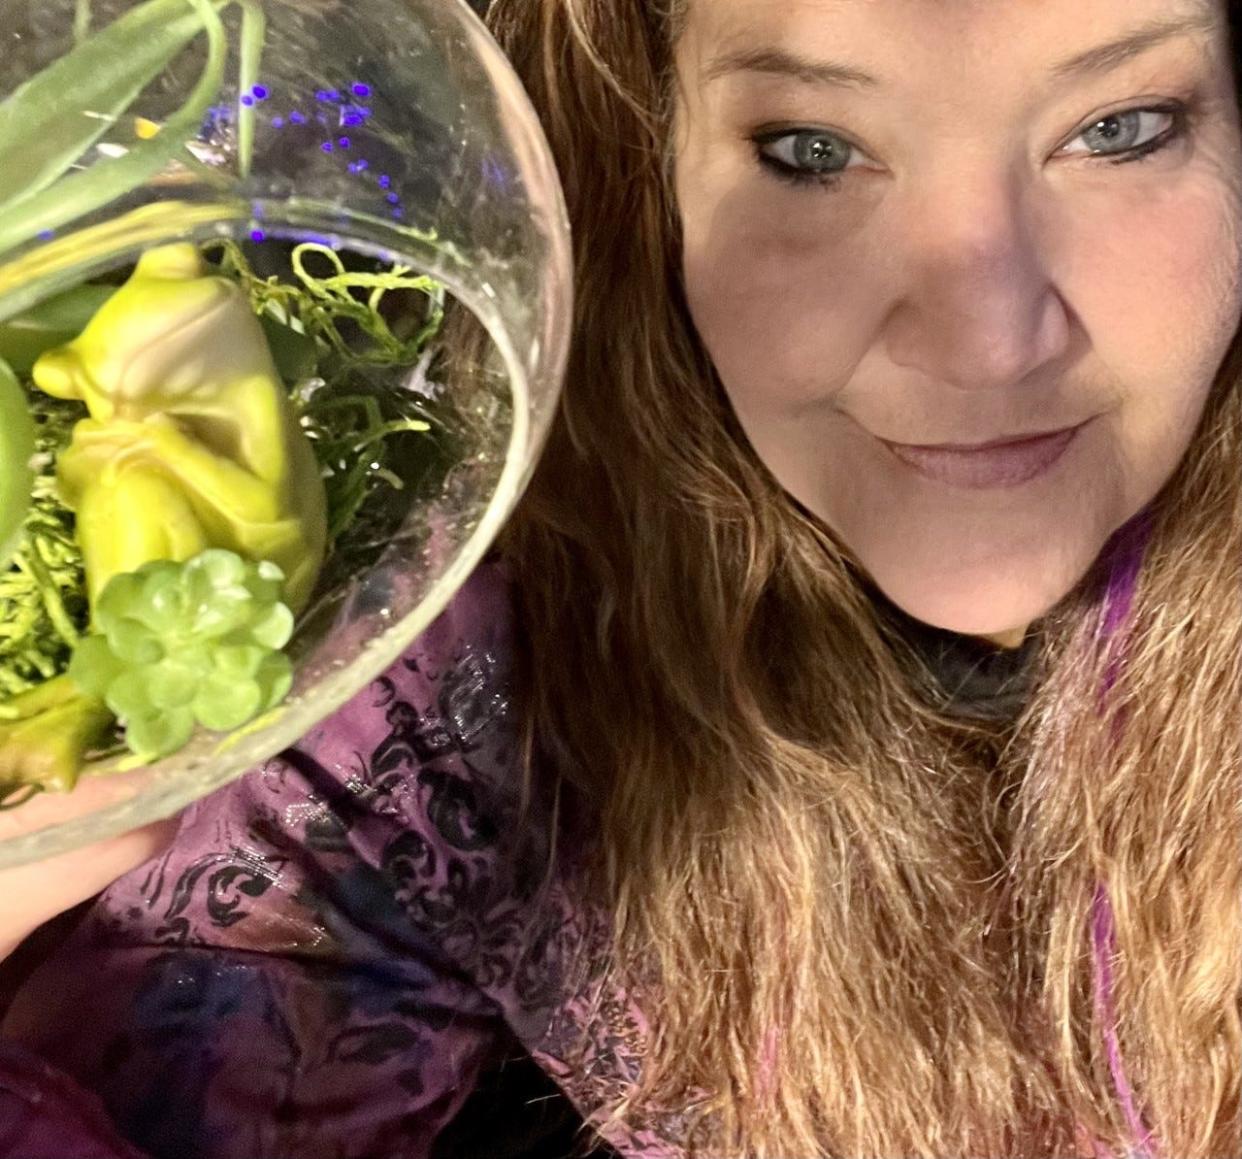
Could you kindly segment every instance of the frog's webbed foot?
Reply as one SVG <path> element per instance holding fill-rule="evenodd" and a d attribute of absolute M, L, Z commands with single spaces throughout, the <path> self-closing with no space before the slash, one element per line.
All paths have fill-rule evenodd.
<path fill-rule="evenodd" d="M 75 785 L 82 771 L 89 752 L 108 743 L 116 719 L 100 699 L 83 695 L 67 676 L 61 676 L 0 705 L 0 794 L 16 786 L 30 785 L 53 791 L 67 791 Z"/>

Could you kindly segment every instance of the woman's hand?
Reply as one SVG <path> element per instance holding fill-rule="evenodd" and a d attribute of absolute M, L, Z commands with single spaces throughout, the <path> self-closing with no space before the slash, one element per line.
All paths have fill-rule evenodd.
<path fill-rule="evenodd" d="M 177 833 L 178 818 L 173 818 L 46 860 L 0 871 L 0 961 L 7 957 L 26 937 L 45 922 L 98 893 L 118 877 L 162 852 Z M 0 841 L 75 818 L 134 795 L 145 772 L 104 779 L 84 778 L 70 794 L 44 793 L 25 804 L 0 813 Z"/>

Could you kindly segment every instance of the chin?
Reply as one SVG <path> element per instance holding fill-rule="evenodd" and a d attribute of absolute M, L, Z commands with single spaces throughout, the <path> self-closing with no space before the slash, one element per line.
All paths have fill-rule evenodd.
<path fill-rule="evenodd" d="M 1051 558 L 1045 551 L 1039 561 L 1018 559 L 976 568 L 939 561 L 939 567 L 918 567 L 917 551 L 904 556 L 899 566 L 886 567 L 879 559 L 868 571 L 874 583 L 887 598 L 908 615 L 931 626 L 965 635 L 1001 639 L 1023 632 L 1049 612 L 1076 588 L 1090 567 L 1096 553 L 1066 551 Z"/>

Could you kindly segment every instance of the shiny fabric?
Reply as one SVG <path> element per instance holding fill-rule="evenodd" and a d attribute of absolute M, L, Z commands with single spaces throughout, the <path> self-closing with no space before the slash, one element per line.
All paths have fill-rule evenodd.
<path fill-rule="evenodd" d="M 568 969 L 599 927 L 569 907 L 562 881 L 548 881 L 551 807 L 536 791 L 524 814 L 509 691 L 510 597 L 503 576 L 491 566 L 482 569 L 407 656 L 293 750 L 188 810 L 171 852 L 116 883 L 100 898 L 66 944 L 25 983 L 5 1017 L 2 1036 L 58 1070 L 100 1098 L 121 1134 L 144 1152 L 171 1159 L 422 1159 L 463 1104 L 483 1070 L 519 1043 L 567 1092 L 587 1119 L 631 1080 L 642 1054 L 643 1019 L 623 995 L 599 995 L 586 980 L 571 982 Z M 656 1132 L 607 1132 L 622 1156 L 677 1156 L 681 1150 Z M 32 1111 L 2 1078 L 16 1067 L 11 1044 L 8 1069 L 0 1059 L 0 1126 Z M 43 1151 L 4 1150 L 13 1159 L 44 1159 Z"/>
<path fill-rule="evenodd" d="M 553 808 L 542 785 L 524 802 L 511 695 L 511 595 L 497 566 L 482 567 L 410 653 L 298 746 L 189 810 L 168 854 L 117 882 L 95 903 L 70 939 L 24 983 L 0 1027 L 0 1157 L 8 1159 L 137 1159 L 138 1152 L 165 1159 L 447 1159 L 468 1144 L 482 1156 L 503 1127 L 486 1122 L 499 1065 L 525 1052 L 625 1159 L 679 1159 L 686 1125 L 678 1115 L 651 1115 L 631 1131 L 603 1125 L 604 1111 L 631 1087 L 644 1054 L 646 1022 L 632 999 L 597 985 L 608 921 L 572 905 L 572 856 L 590 838 L 564 800 L 557 815 L 558 859 L 551 858 Z M 1007 711 L 1029 654 L 981 664 L 931 631 L 915 648 L 942 673 L 945 698 L 987 715 L 989 694 Z M 484 1117 L 475 1131 L 457 1115 L 485 1075 L 468 1113 Z"/>

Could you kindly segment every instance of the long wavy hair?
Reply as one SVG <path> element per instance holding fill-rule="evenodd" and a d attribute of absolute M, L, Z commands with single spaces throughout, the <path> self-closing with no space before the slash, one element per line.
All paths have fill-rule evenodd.
<path fill-rule="evenodd" d="M 518 580 L 531 736 L 597 821 L 579 888 L 614 921 L 608 977 L 640 994 L 651 1029 L 638 1087 L 603 1111 L 637 1124 L 655 1108 L 688 1115 L 691 1153 L 764 1159 L 1055 1155 L 1147 1149 L 1170 1159 L 1236 1159 L 1242 1148 L 1242 366 L 1236 345 L 1223 366 L 1190 454 L 1150 509 L 1113 539 L 1089 577 L 1037 626 L 1034 691 L 1018 722 L 994 727 L 950 716 L 935 702 L 916 654 L 877 609 L 859 569 L 829 530 L 783 493 L 743 439 L 685 307 L 667 161 L 677 6 L 652 0 L 495 0 L 490 22 L 528 87 L 558 160 L 576 235 L 577 330 L 564 402 L 545 460 L 503 546 Z"/>

